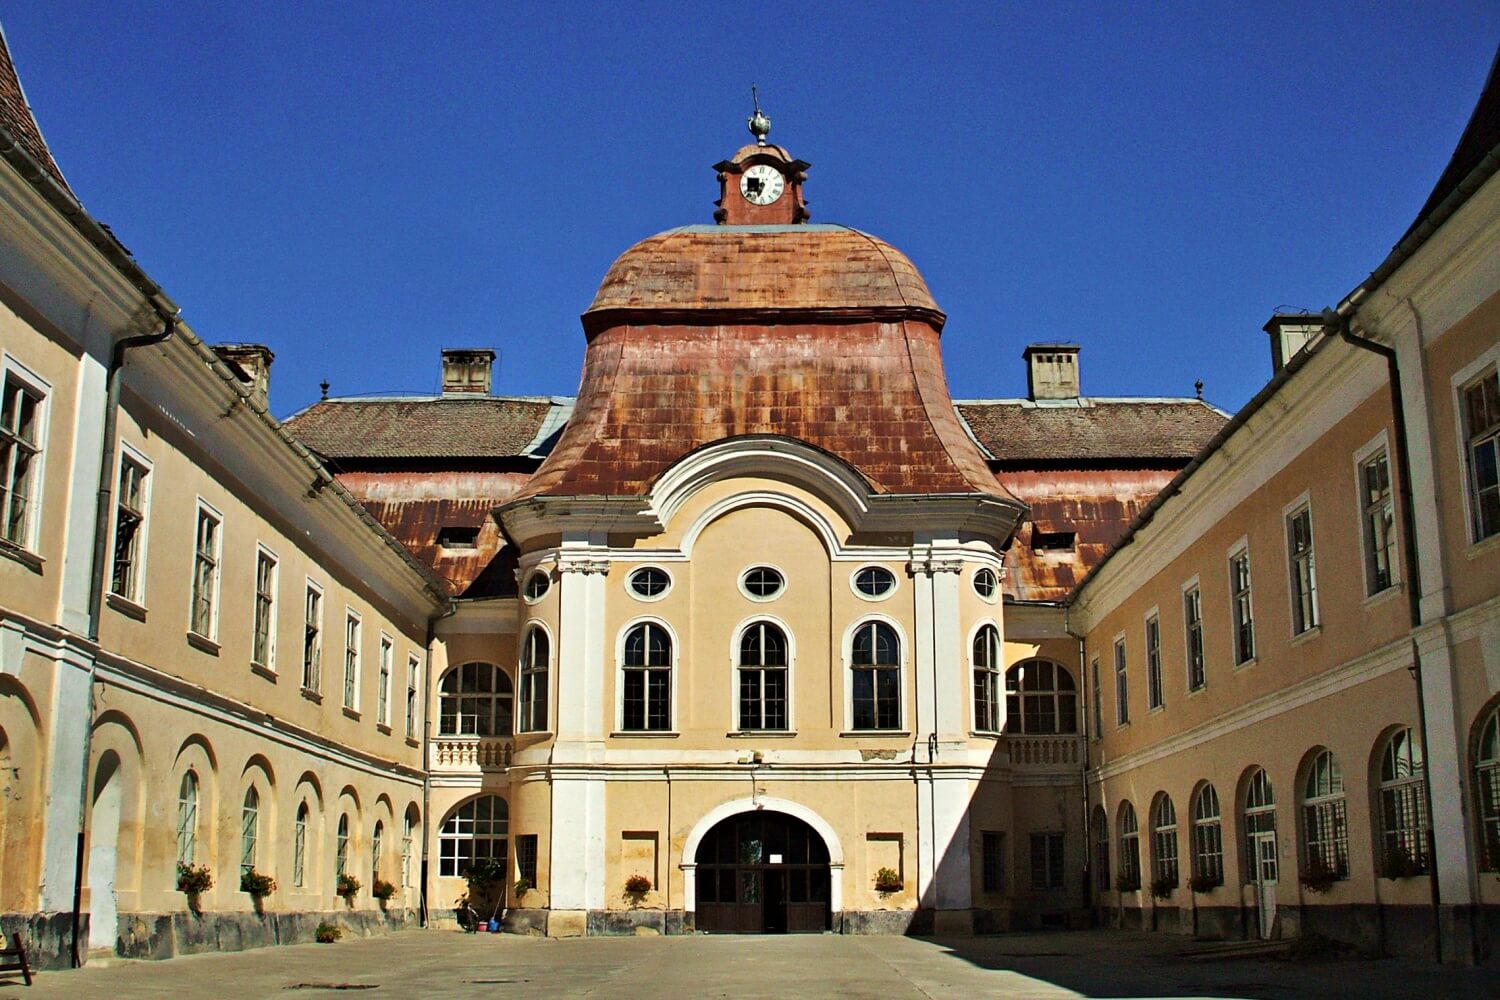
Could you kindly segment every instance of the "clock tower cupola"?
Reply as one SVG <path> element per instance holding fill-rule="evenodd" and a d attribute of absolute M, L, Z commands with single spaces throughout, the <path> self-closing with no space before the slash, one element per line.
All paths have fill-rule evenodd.
<path fill-rule="evenodd" d="M 757 97 L 752 115 L 746 124 L 757 142 L 743 147 L 730 159 L 715 165 L 721 188 L 714 219 L 722 225 L 781 225 L 805 223 L 810 217 L 802 191 L 809 163 L 792 158 L 784 148 L 766 142 L 772 123 L 759 107 Z"/>

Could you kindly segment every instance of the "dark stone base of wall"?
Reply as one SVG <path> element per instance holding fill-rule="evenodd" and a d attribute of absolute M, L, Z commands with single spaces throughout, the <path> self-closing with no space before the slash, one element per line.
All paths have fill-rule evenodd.
<path fill-rule="evenodd" d="M 32 914 L 18 913 L 0 914 L 0 932 L 3 936 L 5 949 L 12 946 L 12 935 L 19 934 L 26 952 L 29 968 L 41 970 L 70 968 L 72 964 L 72 912 L 53 912 Z M 89 914 L 82 914 L 80 928 L 81 951 L 86 955 L 88 948 Z"/>
<path fill-rule="evenodd" d="M 1245 923 L 1246 911 L 1234 906 L 1201 906 L 1197 909 L 1195 918 L 1190 912 L 1189 917 L 1196 920 L 1197 927 L 1194 935 L 1198 940 L 1217 941 L 1233 941 L 1246 940 L 1251 936 L 1253 929 L 1248 930 Z M 1253 919 L 1253 911 L 1248 911 Z"/>
<path fill-rule="evenodd" d="M 833 932 L 854 935 L 878 935 L 889 934 L 911 936 L 931 936 L 934 932 L 935 919 L 933 910 L 916 910 L 846 911 L 833 917 Z"/>
<path fill-rule="evenodd" d="M 323 912 L 270 912 L 263 915 L 243 912 L 209 912 L 199 915 L 189 912 L 120 914 L 116 951 L 121 957 L 137 959 L 162 959 L 203 952 L 230 952 L 281 945 L 313 942 L 318 924 L 328 923 L 341 929 L 345 937 L 372 937 L 419 925 L 415 910 L 394 908 L 390 910 L 342 910 Z"/>
<path fill-rule="evenodd" d="M 504 911 L 501 922 L 504 932 L 532 936 L 547 936 L 549 910 L 542 908 L 512 908 Z M 456 919 L 452 923 L 458 925 Z"/>

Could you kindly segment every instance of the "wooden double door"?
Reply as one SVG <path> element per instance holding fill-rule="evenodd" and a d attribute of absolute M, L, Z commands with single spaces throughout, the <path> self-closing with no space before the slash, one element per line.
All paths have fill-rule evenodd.
<path fill-rule="evenodd" d="M 821 932 L 829 928 L 830 867 L 827 849 L 820 836 L 802 820 L 781 813 L 758 811 L 731 817 L 716 825 L 702 841 L 696 856 L 696 928 L 701 931 L 732 933 L 794 933 Z"/>

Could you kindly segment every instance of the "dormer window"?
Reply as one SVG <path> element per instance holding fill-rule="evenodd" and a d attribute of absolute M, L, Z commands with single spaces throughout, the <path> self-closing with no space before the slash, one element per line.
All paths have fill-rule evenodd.
<path fill-rule="evenodd" d="M 1044 553 L 1062 553 L 1074 551 L 1076 545 L 1076 531 L 1058 530 L 1045 531 L 1034 529 L 1031 536 L 1031 546 L 1034 551 Z"/>
<path fill-rule="evenodd" d="M 476 526 L 449 526 L 440 529 L 437 539 L 437 546 L 448 549 L 473 549 L 477 547 L 479 533 L 480 529 Z"/>

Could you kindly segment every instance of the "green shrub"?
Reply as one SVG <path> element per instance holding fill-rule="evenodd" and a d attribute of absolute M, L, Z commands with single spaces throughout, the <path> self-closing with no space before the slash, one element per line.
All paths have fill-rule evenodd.
<path fill-rule="evenodd" d="M 326 923 L 320 923 L 315 930 L 315 940 L 319 943 L 333 943 L 339 940 L 342 935 L 342 929 L 336 926 Z"/>

